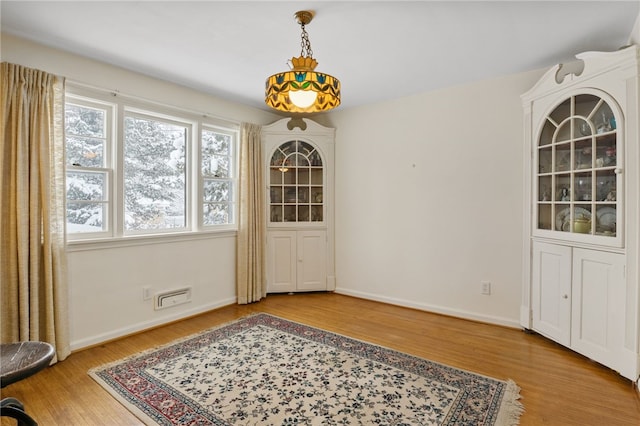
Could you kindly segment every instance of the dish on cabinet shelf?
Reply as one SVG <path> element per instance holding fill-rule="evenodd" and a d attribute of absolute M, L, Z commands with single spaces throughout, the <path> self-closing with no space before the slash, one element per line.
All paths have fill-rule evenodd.
<path fill-rule="evenodd" d="M 597 209 L 596 213 L 598 229 L 605 232 L 609 231 L 611 232 L 615 231 L 616 225 L 616 209 L 611 207 L 602 207 Z"/>
<path fill-rule="evenodd" d="M 570 215 L 571 209 L 570 207 L 566 207 L 560 211 L 556 214 L 556 230 L 559 230 L 567 232 L 571 231 L 571 219 Z M 583 219 L 589 221 L 591 220 L 591 213 L 587 210 L 583 208 L 579 207 L 575 207 L 575 219 Z"/>

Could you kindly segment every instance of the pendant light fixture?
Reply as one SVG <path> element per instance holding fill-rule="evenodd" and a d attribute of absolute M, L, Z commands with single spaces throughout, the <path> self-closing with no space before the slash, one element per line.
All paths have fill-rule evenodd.
<path fill-rule="evenodd" d="M 310 23 L 314 15 L 312 11 L 300 11 L 295 13 L 295 18 L 302 28 L 301 43 L 302 49 L 299 57 L 293 57 L 290 61 L 291 70 L 272 75 L 266 80 L 265 97 L 265 103 L 270 107 L 280 111 L 295 113 L 311 113 L 327 111 L 336 107 L 340 104 L 340 81 L 331 75 L 314 71 L 318 63 L 314 58 L 309 39 L 305 26 Z"/>

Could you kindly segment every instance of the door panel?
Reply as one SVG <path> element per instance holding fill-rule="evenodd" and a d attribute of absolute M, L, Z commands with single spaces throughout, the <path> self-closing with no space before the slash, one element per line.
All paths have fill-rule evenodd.
<path fill-rule="evenodd" d="M 535 242 L 533 245 L 532 282 L 533 329 L 564 345 L 569 346 L 571 341 L 571 247 Z"/>
<path fill-rule="evenodd" d="M 297 289 L 302 291 L 327 290 L 326 275 L 326 252 L 327 248 L 326 235 L 326 231 L 298 231 L 298 252 L 297 267 L 298 280 Z"/>
<path fill-rule="evenodd" d="M 296 290 L 296 231 L 278 231 L 268 233 L 267 268 L 267 292 L 291 292 Z"/>
<path fill-rule="evenodd" d="M 620 356 L 620 348 L 624 346 L 625 302 L 624 256 L 619 254 L 580 249 L 576 248 L 573 253 L 573 293 L 572 348 L 586 356 L 613 368 L 622 365 L 623 360 L 616 358 Z"/>

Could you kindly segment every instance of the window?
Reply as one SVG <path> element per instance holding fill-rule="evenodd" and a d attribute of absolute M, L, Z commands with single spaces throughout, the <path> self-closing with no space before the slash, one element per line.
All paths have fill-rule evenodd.
<path fill-rule="evenodd" d="M 201 142 L 200 173 L 202 185 L 201 224 L 203 228 L 219 226 L 235 222 L 235 176 L 234 172 L 236 161 L 235 157 L 236 137 L 235 133 L 220 128 L 206 127 L 201 130 Z"/>
<path fill-rule="evenodd" d="M 155 105 L 150 105 L 118 95 L 116 102 L 109 102 L 106 96 L 92 94 L 88 98 L 73 91 L 67 94 L 65 113 L 67 159 L 67 233 L 70 240 L 109 239 L 136 236 L 235 229 L 235 182 L 237 129 L 194 114 Z"/>
<path fill-rule="evenodd" d="M 112 209 L 112 198 L 109 193 L 112 179 L 110 155 L 111 141 L 113 136 L 111 126 L 113 115 L 113 105 L 99 103 L 73 97 L 65 105 L 66 164 L 67 222 L 67 233 L 72 234 L 89 234 L 94 236 L 107 233 L 111 229 L 109 213 Z"/>
<path fill-rule="evenodd" d="M 126 113 L 124 120 L 124 231 L 129 232 L 174 229 L 184 230 L 187 226 L 186 215 L 187 206 L 186 177 L 186 145 L 190 137 L 190 125 L 163 120 L 139 114 Z"/>

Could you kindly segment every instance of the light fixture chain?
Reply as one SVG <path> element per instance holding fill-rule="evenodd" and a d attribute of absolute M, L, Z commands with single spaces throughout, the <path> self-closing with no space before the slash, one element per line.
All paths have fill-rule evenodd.
<path fill-rule="evenodd" d="M 313 58 L 313 53 L 311 47 L 311 45 L 309 39 L 308 34 L 305 29 L 305 24 L 301 23 L 302 34 L 301 35 L 302 40 L 301 41 L 301 48 L 302 46 L 301 55 L 302 57 L 306 57 Z"/>

